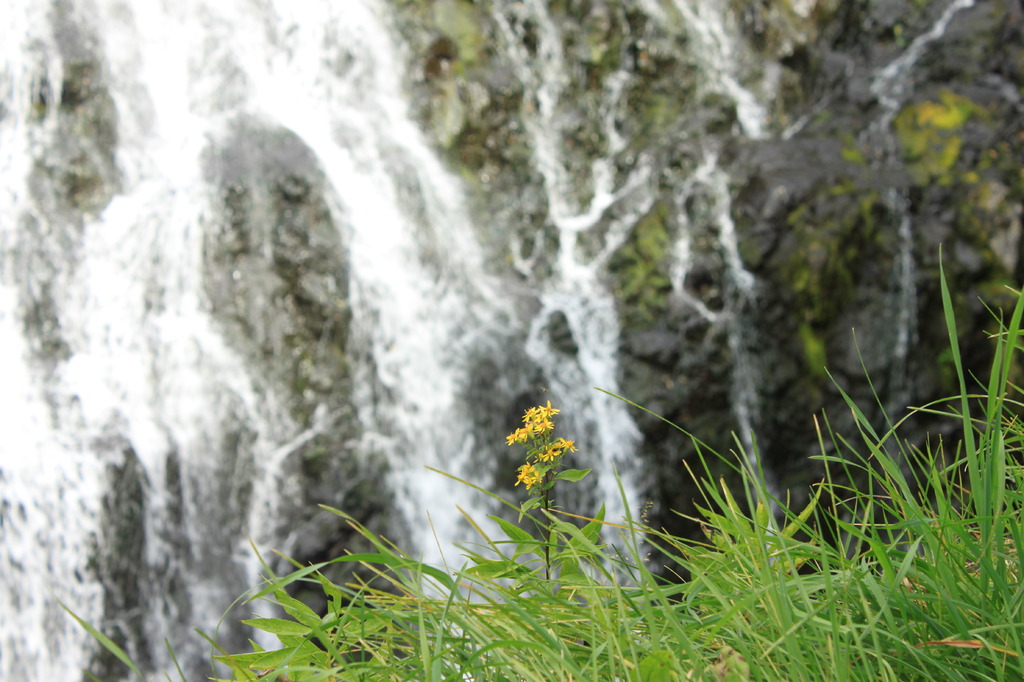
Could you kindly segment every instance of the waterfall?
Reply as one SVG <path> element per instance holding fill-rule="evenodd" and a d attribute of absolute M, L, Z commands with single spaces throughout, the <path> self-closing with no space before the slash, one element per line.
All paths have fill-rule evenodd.
<path fill-rule="evenodd" d="M 709 196 L 711 210 L 708 218 L 716 230 L 726 267 L 732 300 L 725 313 L 711 311 L 701 302 L 696 308 L 712 322 L 724 322 L 728 336 L 728 345 L 734 356 L 732 379 L 733 408 L 738 426 L 738 435 L 744 447 L 751 472 L 762 471 L 753 437 L 759 419 L 760 401 L 757 392 L 759 381 L 759 370 L 751 349 L 759 331 L 745 325 L 739 313 L 746 307 L 755 303 L 757 294 L 755 277 L 744 266 L 738 252 L 738 242 L 732 217 L 727 175 L 718 165 L 718 156 L 711 152 L 687 183 L 688 192 L 679 196 L 682 204 L 695 192 L 705 191 Z M 680 282 L 685 282 L 685 269 L 677 275 Z M 773 494 L 778 494 L 770 482 L 769 489 Z"/>
<path fill-rule="evenodd" d="M 572 4 L 524 0 L 401 2 L 397 0 L 52 0 L 10 0 L 0 32 L 0 349 L 6 362 L 0 395 L 0 679 L 69 679 L 81 669 L 112 678 L 123 673 L 59 607 L 58 599 L 122 644 L 148 675 L 175 674 L 163 641 L 168 640 L 192 680 L 209 675 L 209 649 L 191 630 L 213 632 L 228 651 L 248 645 L 231 602 L 261 578 L 252 544 L 314 561 L 347 548 L 351 538 L 316 503 L 344 508 L 425 562 L 460 564 L 456 543 L 474 538 L 463 512 L 485 527 L 491 501 L 425 466 L 511 496 L 521 453 L 503 442 L 526 407 L 549 400 L 561 410 L 557 434 L 578 442 L 570 466 L 594 472 L 558 501 L 585 516 L 605 503 L 610 521 L 638 512 L 646 495 L 690 496 L 677 455 L 690 453 L 685 437 L 641 434 L 639 414 L 594 387 L 656 402 L 687 429 L 689 416 L 714 438 L 735 428 L 756 469 L 753 432 L 771 427 L 762 381 L 783 396 L 812 384 L 802 373 L 792 331 L 803 321 L 754 313 L 779 302 L 770 286 L 801 268 L 799 247 L 786 242 L 790 201 L 815 200 L 813 177 L 771 187 L 781 205 L 751 218 L 744 154 L 795 137 L 843 93 L 812 91 L 781 55 L 730 3 L 713 0 L 586 2 L 588 17 L 575 16 Z M 865 81 L 879 109 L 867 135 L 895 157 L 890 126 L 913 93 L 916 61 L 972 0 L 952 0 L 933 26 Z M 893 269 L 895 358 L 905 361 L 915 344 L 914 227 L 910 205 L 895 191 L 884 198 L 899 223 L 900 258 Z M 824 5 L 807 0 L 758 14 L 788 40 L 812 49 Z M 783 131 L 788 113 L 787 106 L 808 114 Z M 789 99 L 822 96 L 807 112 Z M 778 321 L 781 341 L 754 319 Z"/>
<path fill-rule="evenodd" d="M 642 159 L 617 187 L 614 180 L 613 161 L 626 145 L 617 128 L 617 121 L 627 113 L 622 110 L 621 93 L 627 75 L 620 71 L 609 75 L 599 103 L 600 134 L 605 151 L 580 168 L 562 154 L 573 118 L 566 110 L 572 107 L 568 88 L 574 78 L 563 56 L 563 35 L 542 1 L 530 0 L 523 2 L 495 2 L 492 12 L 506 51 L 529 98 L 520 112 L 532 143 L 534 165 L 542 177 L 551 222 L 558 235 L 556 271 L 539 289 L 540 309 L 530 322 L 525 352 L 541 368 L 570 421 L 571 432 L 584 452 L 599 458 L 585 463 L 594 469 L 598 492 L 596 504 L 605 503 L 609 518 L 622 518 L 627 505 L 635 511 L 639 504 L 635 459 L 640 433 L 623 403 L 592 388 L 617 392 L 619 324 L 613 294 L 600 277 L 612 252 L 622 244 L 636 219 L 652 207 L 653 197 L 648 187 L 651 172 Z M 580 236 L 603 227 L 606 231 L 600 251 L 588 257 L 579 243 Z M 551 326 L 559 321 L 567 325 L 574 352 L 568 354 L 552 343 Z M 533 25 L 538 35 L 536 50 L 531 53 L 524 41 L 526 25 Z M 530 265 L 521 257 L 518 268 L 529 277 Z M 618 206 L 619 215 L 608 215 L 611 206 Z"/>
<path fill-rule="evenodd" d="M 912 92 L 914 69 L 926 49 L 934 42 L 942 38 L 956 14 L 960 11 L 974 6 L 976 0 L 952 0 L 930 28 L 916 37 L 900 55 L 881 68 L 873 77 L 870 89 L 882 106 L 883 114 L 879 119 L 878 128 L 887 129 L 892 123 L 900 108 Z"/>
<path fill-rule="evenodd" d="M 197 160 L 205 136 L 189 114 L 184 79 L 162 55 L 180 34 L 173 18 L 136 13 L 134 22 L 104 7 L 93 16 L 78 8 L 54 7 L 49 17 L 35 16 L 27 27 L 28 54 L 41 53 L 41 64 L 10 59 L 5 67 L 12 87 L 29 90 L 31 109 L 12 112 L 4 122 L 4 134 L 20 142 L 4 163 L 5 186 L 21 189 L 5 196 L 4 254 L 4 331 L 6 356 L 26 363 L 17 383 L 4 385 L 4 401 L 24 405 L 3 415 L 26 414 L 11 424 L 27 438 L 6 439 L 0 454 L 5 505 L 2 598 L 4 611 L 2 677 L 13 679 L 59 679 L 85 663 L 82 632 L 54 606 L 58 597 L 87 618 L 131 641 L 129 649 L 144 665 L 160 655 L 164 635 L 171 638 L 183 660 L 197 659 L 205 648 L 182 640 L 192 624 L 212 630 L 227 607 L 223 595 L 243 590 L 257 578 L 254 559 L 241 530 L 251 508 L 246 490 L 254 487 L 257 505 L 274 475 L 259 461 L 291 428 L 271 397 L 257 395 L 246 367 L 224 341 L 204 308 L 200 273 L 202 207 L 207 199 Z M 100 212 L 85 203 L 90 181 L 83 181 L 82 196 L 51 197 L 39 166 L 62 153 L 62 108 L 77 116 L 74 106 L 107 108 L 107 97 L 117 116 L 116 179 L 102 178 L 117 188 Z M 107 91 L 72 93 L 66 69 L 102 61 L 109 72 L 93 76 Z M 106 176 L 104 139 L 83 148 L 83 168 Z M 137 89 L 160 84 L 151 100 Z M 101 591 L 97 580 L 126 582 Z"/>
<path fill-rule="evenodd" d="M 764 101 L 742 83 L 742 75 L 750 70 L 751 58 L 743 53 L 744 44 L 736 38 L 735 30 L 727 30 L 727 20 L 730 14 L 725 4 L 711 0 L 674 0 L 675 5 L 683 19 L 685 29 L 697 42 L 701 49 L 696 52 L 711 90 L 725 95 L 735 102 L 737 115 L 744 134 L 751 139 L 763 139 L 767 134 L 768 113 Z"/>
<path fill-rule="evenodd" d="M 399 48 L 391 43 L 360 46 L 358 51 L 379 55 L 372 76 L 380 109 L 337 116 L 348 127 L 343 138 L 356 146 L 350 151 L 324 138 L 313 145 L 326 160 L 329 175 L 338 187 L 357 181 L 342 196 L 352 232 L 351 253 L 354 287 L 351 295 L 354 323 L 353 353 L 366 359 L 357 369 L 355 401 L 367 449 L 386 453 L 392 464 L 391 486 L 397 508 L 413 536 L 413 547 L 426 561 L 439 564 L 443 557 L 434 533 L 442 544 L 468 535 L 461 528 L 459 508 L 480 521 L 487 509 L 468 487 L 452 484 L 422 468 L 426 465 L 473 482 L 481 473 L 474 463 L 482 449 L 476 435 L 458 425 L 468 423 L 461 398 L 467 389 L 466 360 L 491 345 L 494 332 L 508 325 L 503 311 L 510 306 L 495 279 L 486 271 L 457 180 L 444 169 L 404 110 Z M 382 39 L 388 35 L 379 26 L 371 33 Z M 393 54 L 394 64 L 379 58 Z"/>
<path fill-rule="evenodd" d="M 869 137 L 874 138 L 884 153 L 884 161 L 890 161 L 897 154 L 896 142 L 891 132 L 892 125 L 899 111 L 907 102 L 913 91 L 915 67 L 929 45 L 941 39 L 957 13 L 974 5 L 976 0 L 952 0 L 928 30 L 917 36 L 900 55 L 878 70 L 871 79 L 870 90 L 882 109 L 867 131 Z M 899 254 L 894 275 L 896 294 L 893 308 L 896 312 L 894 321 L 896 331 L 894 349 L 896 364 L 893 374 L 895 384 L 890 402 L 901 410 L 906 403 L 909 393 L 906 365 L 916 336 L 917 291 L 914 252 L 914 226 L 906 191 L 890 188 L 883 193 L 884 203 L 898 220 Z"/>
<path fill-rule="evenodd" d="M 701 160 L 691 174 L 682 181 L 674 203 L 683 226 L 676 246 L 672 277 L 674 295 L 710 323 L 724 327 L 733 360 L 731 383 L 732 407 L 740 437 L 751 472 L 763 470 L 753 438 L 760 416 L 759 377 L 760 373 L 753 349 L 761 332 L 745 323 L 742 312 L 757 302 L 757 281 L 740 259 L 727 173 L 719 164 L 720 150 L 716 139 L 700 145 Z M 694 52 L 702 67 L 702 90 L 726 96 L 734 103 L 740 136 L 753 140 L 765 139 L 769 134 L 769 103 L 774 94 L 770 64 L 765 65 L 758 92 L 743 84 L 754 80 L 754 60 L 730 23 L 732 15 L 724 4 L 702 0 L 673 0 L 685 30 L 700 48 Z M 693 237 L 702 229 L 712 231 L 717 240 L 716 249 L 724 265 L 722 297 L 727 301 L 718 309 L 713 309 L 687 288 L 687 278 L 694 264 Z M 697 216 L 690 216 L 685 205 L 695 197 L 707 202 L 707 209 Z M 770 473 L 766 473 L 769 490 L 777 494 Z"/>
<path fill-rule="evenodd" d="M 5 435 L 0 455 L 0 548 L 0 613 L 0 675 L 7 679 L 58 679 L 81 664 L 87 636 L 64 616 L 51 594 L 72 603 L 86 616 L 97 613 L 99 591 L 87 579 L 90 533 L 96 532 L 95 499 L 101 487 L 102 466 L 78 437 L 55 431 L 51 395 L 37 379 L 39 371 L 27 363 L 32 349 L 22 333 L 26 298 L 33 299 L 15 284 L 33 258 L 39 268 L 45 267 L 45 253 L 27 253 L 24 266 L 9 256 L 14 249 L 32 246 L 20 244 L 16 209 L 29 190 L 26 180 L 32 142 L 22 123 L 32 114 L 34 88 L 40 97 L 54 95 L 50 85 L 33 79 L 30 87 L 18 87 L 17 80 L 32 77 L 27 60 L 49 61 L 37 46 L 43 12 L 39 5 L 25 4 L 8 13 L 0 34 L 0 101 L 4 102 L 0 123 L 0 209 L 4 216 L 0 229 L 0 349 L 6 361 L 0 403 Z M 25 283 L 26 288 L 40 286 L 39 280 Z"/>
<path fill-rule="evenodd" d="M 220 223 L 212 177 L 241 183 L 258 164 L 259 138 L 243 141 L 237 171 L 230 156 L 238 122 L 286 130 L 279 162 L 305 164 L 311 148 L 327 183 L 329 215 L 350 253 L 354 404 L 363 433 L 353 451 L 383 453 L 392 465 L 387 483 L 398 526 L 416 530 L 409 549 L 438 562 L 427 518 L 443 543 L 459 537 L 457 504 L 475 516 L 483 512 L 476 498 L 422 468 L 426 464 L 470 479 L 475 436 L 457 427 L 465 357 L 501 324 L 502 296 L 484 271 L 457 183 L 440 165 L 407 115 L 401 87 L 402 60 L 381 2 L 262 5 L 210 2 L 58 5 L 45 12 L 21 2 L 4 38 L 2 146 L 2 289 L 0 293 L 0 345 L 11 362 L 0 397 L 9 432 L 0 448 L 0 612 L 0 678 L 61 679 L 88 663 L 89 639 L 55 604 L 58 597 L 107 633 L 117 632 L 139 664 L 155 670 L 169 665 L 162 641 L 166 636 L 195 677 L 206 651 L 189 632 L 195 626 L 212 633 L 233 599 L 259 580 L 247 533 L 260 545 L 283 542 L 280 500 L 291 484 L 281 471 L 291 454 L 332 426 L 333 416 L 318 408 L 307 426 L 297 422 L 262 368 L 240 351 L 211 312 L 209 229 Z M 95 100 L 113 120 L 115 140 L 100 140 L 82 152 L 110 191 L 107 198 L 51 198 L 39 166 L 61 152 L 63 128 Z M 72 103 L 65 70 L 83 62 L 95 70 L 85 104 Z M 237 268 L 226 281 L 244 283 L 253 273 Z M 243 645 L 226 626 L 228 647 Z M 101 579 L 126 580 L 132 585 L 102 585 Z"/>

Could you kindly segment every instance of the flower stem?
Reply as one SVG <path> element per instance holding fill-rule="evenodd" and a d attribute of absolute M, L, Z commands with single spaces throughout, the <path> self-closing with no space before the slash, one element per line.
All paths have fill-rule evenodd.
<path fill-rule="evenodd" d="M 551 484 L 553 477 L 552 472 L 548 472 L 545 476 L 545 488 L 543 492 L 543 508 L 545 516 L 545 526 L 547 533 L 547 537 L 544 546 L 545 574 L 545 579 L 550 581 L 551 575 L 551 570 L 550 551 L 553 540 L 553 531 L 549 514 L 551 507 Z"/>

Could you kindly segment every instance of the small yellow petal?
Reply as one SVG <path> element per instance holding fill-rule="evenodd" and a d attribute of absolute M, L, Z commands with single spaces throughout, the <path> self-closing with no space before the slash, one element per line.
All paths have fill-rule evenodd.
<path fill-rule="evenodd" d="M 578 450 L 575 445 L 575 442 L 571 440 L 565 440 L 564 438 L 560 438 L 555 444 L 559 447 L 570 452 L 577 452 Z"/>
<path fill-rule="evenodd" d="M 562 453 L 562 450 L 556 445 L 552 445 L 545 450 L 537 453 L 537 457 L 538 461 L 545 462 L 553 461 L 559 457 Z"/>
<path fill-rule="evenodd" d="M 515 485 L 517 486 L 521 483 L 525 484 L 525 485 L 528 490 L 534 485 L 540 482 L 541 477 L 539 473 L 532 464 L 526 463 L 519 468 L 517 480 Z"/>

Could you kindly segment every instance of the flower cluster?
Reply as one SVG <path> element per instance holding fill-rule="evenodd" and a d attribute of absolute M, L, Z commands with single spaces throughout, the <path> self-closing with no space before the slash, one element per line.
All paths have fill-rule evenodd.
<path fill-rule="evenodd" d="M 523 418 L 524 425 L 506 437 L 507 445 L 520 444 L 527 446 L 528 462 L 519 467 L 516 485 L 522 483 L 532 492 L 534 487 L 545 482 L 545 477 L 555 469 L 564 453 L 577 451 L 574 441 L 562 438 L 552 439 L 552 433 L 555 427 L 553 418 L 561 411 L 552 407 L 549 400 L 545 406 L 533 407 L 526 411 Z"/>

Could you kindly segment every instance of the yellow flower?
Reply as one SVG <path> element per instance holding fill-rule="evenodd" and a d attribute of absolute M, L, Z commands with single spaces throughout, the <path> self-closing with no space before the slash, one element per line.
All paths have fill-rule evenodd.
<path fill-rule="evenodd" d="M 556 414 L 560 413 L 559 409 L 552 408 L 550 400 L 547 403 L 546 407 L 540 407 L 536 408 L 540 414 L 542 419 L 546 421 L 551 419 Z"/>
<path fill-rule="evenodd" d="M 533 428 L 531 424 L 518 429 L 514 432 L 506 437 L 506 441 L 509 446 L 518 443 L 525 443 L 532 434 L 533 432 Z"/>
<path fill-rule="evenodd" d="M 553 461 L 562 454 L 562 448 L 557 444 L 550 445 L 546 450 L 538 452 L 536 456 L 538 461 L 543 462 L 548 462 Z"/>
<path fill-rule="evenodd" d="M 528 409 L 525 413 L 523 419 L 524 423 L 529 424 L 552 424 L 546 430 L 550 430 L 554 428 L 551 421 L 554 416 L 560 413 L 560 410 L 552 407 L 549 400 L 545 406 L 539 406 Z"/>
<path fill-rule="evenodd" d="M 537 435 L 542 435 L 551 431 L 556 427 L 553 422 L 549 420 L 539 420 L 533 422 L 531 425 L 532 432 Z"/>
<path fill-rule="evenodd" d="M 537 469 L 532 465 L 528 463 L 521 466 L 518 470 L 518 478 L 515 485 L 517 486 L 523 482 L 528 490 L 534 485 L 540 482 L 541 476 Z"/>
<path fill-rule="evenodd" d="M 567 440 L 563 438 L 559 438 L 553 446 L 569 451 L 567 452 L 577 452 L 578 450 L 575 445 L 575 442 L 571 440 Z"/>

